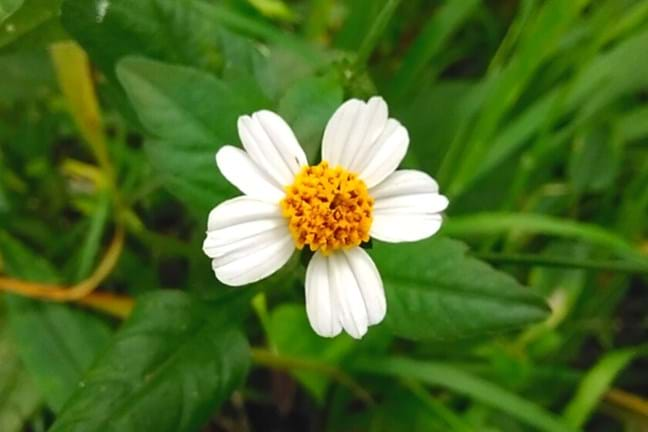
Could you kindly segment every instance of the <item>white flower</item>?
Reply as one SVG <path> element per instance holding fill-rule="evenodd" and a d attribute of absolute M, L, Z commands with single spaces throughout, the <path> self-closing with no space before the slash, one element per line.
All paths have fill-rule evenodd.
<path fill-rule="evenodd" d="M 290 127 L 275 113 L 264 110 L 238 118 L 238 131 L 245 151 L 227 145 L 216 153 L 216 162 L 224 177 L 245 195 L 223 202 L 211 211 L 203 250 L 211 259 L 216 277 L 225 284 L 238 286 L 258 281 L 274 273 L 288 261 L 296 248 L 307 246 L 315 252 L 307 268 L 305 292 L 307 313 L 312 329 L 321 336 L 332 337 L 344 330 L 356 339 L 362 337 L 370 326 L 382 321 L 386 312 L 386 302 L 381 277 L 372 259 L 360 245 L 371 237 L 388 242 L 418 241 L 439 231 L 442 221 L 441 213 L 448 205 L 448 199 L 438 193 L 438 185 L 428 174 L 414 170 L 395 170 L 405 156 L 409 141 L 407 130 L 397 121 L 388 117 L 387 105 L 381 97 L 373 97 L 368 102 L 352 99 L 340 106 L 329 121 L 323 134 L 322 163 L 308 167 L 306 156 Z"/>

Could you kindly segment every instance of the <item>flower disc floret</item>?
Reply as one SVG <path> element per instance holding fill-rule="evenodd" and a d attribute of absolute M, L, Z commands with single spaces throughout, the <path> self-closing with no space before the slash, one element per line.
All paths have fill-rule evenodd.
<path fill-rule="evenodd" d="M 289 229 L 297 248 L 301 249 L 307 245 L 313 252 L 318 251 L 327 254 L 339 249 L 347 249 L 368 241 L 372 220 L 372 210 L 374 202 L 365 184 L 357 175 L 338 166 L 332 168 L 324 161 L 317 165 L 304 167 L 296 176 L 293 184 L 287 187 L 285 197 L 281 202 L 282 213 L 289 220 Z"/>

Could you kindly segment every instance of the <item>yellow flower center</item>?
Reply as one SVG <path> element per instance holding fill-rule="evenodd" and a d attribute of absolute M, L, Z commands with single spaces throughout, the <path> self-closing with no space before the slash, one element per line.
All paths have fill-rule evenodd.
<path fill-rule="evenodd" d="M 286 196 L 281 202 L 282 213 L 289 221 L 289 228 L 297 248 L 301 249 L 307 244 L 313 252 L 319 250 L 325 254 L 343 248 L 357 246 L 369 240 L 369 232 L 372 221 L 372 208 L 374 203 L 364 182 L 355 174 L 340 167 L 330 168 L 327 162 L 323 161 L 319 165 L 304 167 L 295 178 L 294 183 L 286 188 Z"/>

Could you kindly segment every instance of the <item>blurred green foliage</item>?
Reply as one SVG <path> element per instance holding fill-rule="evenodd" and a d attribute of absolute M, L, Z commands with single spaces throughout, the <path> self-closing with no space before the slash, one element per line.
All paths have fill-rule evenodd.
<path fill-rule="evenodd" d="M 0 431 L 242 431 L 246 430 L 495 431 L 648 430 L 647 241 L 648 189 L 648 3 L 644 0 L 563 1 L 395 0 L 0 0 L 0 289 L 0 392 Z M 325 122 L 345 98 L 383 95 L 412 138 L 404 166 L 432 173 L 451 202 L 442 233 L 429 240 L 404 246 L 374 243 L 369 251 L 383 276 L 388 300 L 388 317 L 362 340 L 320 338 L 309 328 L 303 303 L 304 267 L 297 253 L 283 271 L 251 287 L 229 289 L 215 279 L 201 249 L 208 210 L 237 193 L 215 169 L 214 154 L 221 145 L 238 143 L 236 117 L 263 108 L 277 111 L 290 123 L 312 162 L 316 163 Z M 83 281 L 97 291 L 68 299 L 60 291 Z"/>

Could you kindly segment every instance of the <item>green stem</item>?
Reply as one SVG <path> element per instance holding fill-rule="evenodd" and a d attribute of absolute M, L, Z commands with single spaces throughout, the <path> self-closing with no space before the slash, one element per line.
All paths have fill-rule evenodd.
<path fill-rule="evenodd" d="M 603 261 L 578 259 L 562 257 L 547 256 L 532 254 L 508 254 L 486 253 L 475 253 L 474 256 L 491 263 L 500 264 L 526 265 L 535 266 L 570 268 L 587 269 L 603 271 L 610 271 L 624 273 L 631 273 L 648 274 L 648 268 L 632 263 L 620 261 L 609 260 Z"/>
<path fill-rule="evenodd" d="M 363 388 L 349 375 L 343 371 L 329 364 L 311 359 L 281 355 L 277 354 L 265 349 L 252 347 L 250 350 L 253 362 L 257 364 L 280 370 L 289 371 L 296 369 L 306 370 L 325 375 L 345 386 L 357 397 L 369 405 L 374 405 L 374 402 L 370 394 Z"/>
<path fill-rule="evenodd" d="M 387 0 L 383 8 L 372 25 L 365 37 L 358 51 L 353 70 L 358 71 L 364 68 L 369 58 L 373 52 L 378 42 L 401 0 Z"/>

